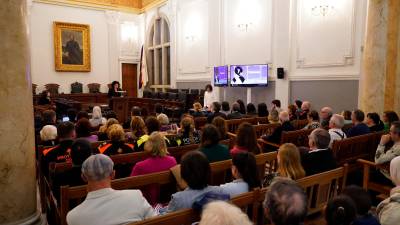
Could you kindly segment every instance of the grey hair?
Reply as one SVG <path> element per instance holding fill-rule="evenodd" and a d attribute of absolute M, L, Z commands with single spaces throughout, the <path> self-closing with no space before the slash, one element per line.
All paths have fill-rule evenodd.
<path fill-rule="evenodd" d="M 113 171 L 114 164 L 110 157 L 106 155 L 102 154 L 96 154 L 98 155 L 93 155 L 86 159 L 83 164 L 82 167 L 81 171 L 88 181 L 100 181 L 112 175 Z"/>
<path fill-rule="evenodd" d="M 235 206 L 226 202 L 220 201 L 213 201 L 215 202 L 208 203 L 202 213 L 201 218 L 199 225 L 213 225 L 217 224 L 242 225 L 253 225 L 246 214 L 242 212 L 242 210 Z"/>
<path fill-rule="evenodd" d="M 168 125 L 169 123 L 169 119 L 167 115 L 163 114 L 159 114 L 157 117 L 157 119 L 160 123 L 162 125 Z"/>
<path fill-rule="evenodd" d="M 331 117 L 330 122 L 335 125 L 336 128 L 341 128 L 339 129 L 343 128 L 344 124 L 344 117 L 338 114 L 335 114 Z"/>
<path fill-rule="evenodd" d="M 310 136 L 309 136 L 315 144 L 318 149 L 325 149 L 329 147 L 330 142 L 331 138 L 329 133 L 327 130 L 319 128 L 317 128 L 311 132 Z"/>

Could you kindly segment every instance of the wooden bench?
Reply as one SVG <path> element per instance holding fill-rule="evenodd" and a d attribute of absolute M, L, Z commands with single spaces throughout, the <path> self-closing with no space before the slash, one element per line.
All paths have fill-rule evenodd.
<path fill-rule="evenodd" d="M 344 167 L 300 179 L 296 182 L 310 195 L 307 196 L 308 206 L 308 215 L 323 211 L 324 208 L 327 202 L 339 194 L 343 189 L 346 182 L 347 172 L 347 164 Z M 254 224 L 267 224 L 263 221 L 264 217 L 264 214 L 259 214 L 262 208 L 268 188 L 259 189 L 257 188 L 252 191 L 235 197 L 230 200 L 231 203 L 242 209 L 247 209 L 252 208 L 250 218 Z M 129 224 L 132 225 L 156 225 L 160 224 L 167 225 L 174 225 L 178 224 L 183 225 L 189 225 L 200 220 L 200 214 L 192 209 L 184 209 L 178 211 L 169 213 L 164 215 Z"/>
<path fill-rule="evenodd" d="M 372 133 L 344 139 L 342 140 L 337 140 L 332 143 L 332 151 L 335 158 L 338 164 L 338 165 L 342 165 L 346 163 L 350 166 L 349 170 L 352 171 L 361 167 L 355 162 L 359 159 L 373 160 L 378 145 L 383 132 L 378 132 L 376 133 Z"/>
<path fill-rule="evenodd" d="M 232 133 L 236 133 L 237 130 L 239 126 L 243 121 L 242 119 L 233 119 L 229 120 L 225 120 L 225 124 L 227 132 Z"/>
<path fill-rule="evenodd" d="M 388 171 L 390 171 L 390 162 L 383 164 L 377 164 L 371 161 L 366 160 L 362 159 L 358 159 L 357 162 L 362 165 L 363 169 L 363 187 L 366 191 L 371 190 L 380 193 L 380 195 L 378 195 L 378 198 L 383 200 L 384 199 L 388 198 L 390 195 L 390 193 L 391 189 L 395 186 L 390 186 L 378 183 L 370 179 L 370 173 L 372 169 L 376 170 L 380 170 L 380 169 Z"/>
<path fill-rule="evenodd" d="M 67 212 L 71 209 L 70 202 L 72 201 L 78 204 L 83 201 L 87 194 L 87 189 L 86 185 L 74 187 L 64 186 L 60 188 L 60 202 L 59 206 L 56 199 L 52 194 L 49 183 L 47 184 L 50 190 L 48 194 L 47 204 L 55 214 L 54 217 L 56 221 L 61 221 L 61 224 L 66 224 L 65 220 Z M 112 187 L 117 190 L 130 189 L 140 189 L 149 185 L 154 184 L 171 187 L 176 185 L 175 179 L 170 171 L 161 172 L 139 176 L 116 179 L 112 181 Z M 211 163 L 211 174 L 209 184 L 218 185 L 232 181 L 230 174 L 232 163 L 231 159 L 219 162 Z M 260 170 L 260 175 L 265 173 L 261 172 L 261 171 L 265 171 L 265 164 L 271 164 L 270 168 L 275 168 L 277 152 L 271 152 L 273 153 L 260 154 L 256 156 L 256 161 L 258 169 Z"/>
<path fill-rule="evenodd" d="M 268 117 L 256 117 L 257 121 L 257 124 L 268 124 L 269 122 Z"/>
<path fill-rule="evenodd" d="M 206 125 L 207 121 L 207 117 L 196 117 L 194 118 L 195 126 L 196 130 L 202 130 L 202 128 Z"/>
<path fill-rule="evenodd" d="M 308 146 L 308 136 L 312 133 L 312 129 L 305 130 L 301 129 L 303 130 L 290 131 L 286 132 L 286 131 L 282 132 L 281 139 L 279 144 L 267 141 L 263 139 L 258 139 L 258 143 L 262 146 L 262 150 L 265 151 L 274 150 L 278 148 L 283 144 L 287 143 L 291 143 L 299 147 L 304 146 Z"/>
<path fill-rule="evenodd" d="M 300 130 L 304 128 L 304 127 L 310 122 L 306 119 L 302 120 L 295 120 L 291 121 L 291 123 L 295 130 Z"/>
<path fill-rule="evenodd" d="M 279 124 L 261 124 L 254 126 L 256 133 L 257 137 L 262 137 L 263 135 L 267 135 L 267 136 L 272 134 L 275 129 L 281 125 Z"/>

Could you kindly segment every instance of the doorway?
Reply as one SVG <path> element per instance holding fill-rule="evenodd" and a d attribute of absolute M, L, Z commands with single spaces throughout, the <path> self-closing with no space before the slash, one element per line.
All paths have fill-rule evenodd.
<path fill-rule="evenodd" d="M 137 97 L 137 82 L 138 84 L 137 77 L 137 64 L 126 63 L 122 63 L 122 89 L 125 91 L 127 91 L 127 96 L 130 97 Z"/>

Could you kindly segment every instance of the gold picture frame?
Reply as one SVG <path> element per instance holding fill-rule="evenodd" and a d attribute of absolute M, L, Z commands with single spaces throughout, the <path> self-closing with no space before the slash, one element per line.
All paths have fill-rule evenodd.
<path fill-rule="evenodd" d="M 61 22 L 53 22 L 54 36 L 55 62 L 55 70 L 62 72 L 91 72 L 90 40 L 90 26 L 85 24 L 80 24 Z"/>

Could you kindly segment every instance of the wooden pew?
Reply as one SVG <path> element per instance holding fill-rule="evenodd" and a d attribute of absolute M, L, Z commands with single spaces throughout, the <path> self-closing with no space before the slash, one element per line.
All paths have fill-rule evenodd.
<path fill-rule="evenodd" d="M 380 193 L 380 195 L 378 195 L 378 198 L 383 200 L 384 199 L 388 198 L 390 196 L 390 192 L 394 185 L 390 186 L 382 184 L 375 182 L 370 179 L 370 173 L 372 169 L 377 170 L 382 169 L 388 171 L 390 171 L 390 162 L 383 164 L 379 165 L 371 161 L 366 160 L 362 159 L 358 159 L 357 162 L 362 165 L 363 169 L 363 187 L 366 191 L 371 190 Z"/>
<path fill-rule="evenodd" d="M 239 126 L 243 121 L 242 119 L 232 119 L 230 120 L 225 120 L 225 127 L 226 125 L 227 132 L 235 134 Z"/>
<path fill-rule="evenodd" d="M 297 183 L 309 194 L 307 199 L 308 201 L 308 215 L 310 215 L 323 210 L 327 202 L 339 194 L 342 190 L 346 182 L 347 174 L 347 164 L 344 167 L 307 177 L 298 180 Z M 265 198 L 268 188 L 259 189 L 257 188 L 252 191 L 235 197 L 230 200 L 230 202 L 243 210 L 244 209 L 252 208 L 252 213 L 250 216 L 254 224 L 258 224 L 263 223 L 264 214 L 259 214 L 259 208 L 261 208 Z M 130 224 L 131 225 L 156 225 L 160 224 L 167 225 L 174 225 L 178 224 L 183 225 L 190 225 L 195 222 L 200 220 L 200 215 L 192 209 L 185 209 L 159 216 Z"/>
<path fill-rule="evenodd" d="M 166 186 L 176 185 L 175 179 L 170 171 L 162 172 L 127 178 L 116 179 L 112 181 L 112 187 L 117 190 L 130 189 L 139 189 L 151 184 Z M 60 205 L 58 206 L 56 198 L 50 193 L 48 194 L 50 203 L 47 203 L 52 207 L 52 211 L 56 212 L 55 219 L 63 222 L 60 224 L 66 224 L 65 218 L 67 213 L 71 209 L 70 204 L 71 201 L 75 201 L 75 203 L 79 203 L 83 201 L 87 194 L 86 185 L 74 187 L 64 186 L 60 188 Z M 210 163 L 211 169 L 210 184 L 219 185 L 232 180 L 228 175 L 232 165 L 231 159 L 225 161 Z M 273 153 L 260 154 L 256 156 L 256 162 L 260 171 L 265 171 L 265 164 L 275 165 L 277 152 L 271 152 Z M 221 180 L 220 174 L 225 175 Z"/>
<path fill-rule="evenodd" d="M 245 117 L 241 119 L 243 124 L 245 122 L 252 124 L 252 125 L 256 125 L 258 124 L 257 119 L 256 117 Z"/>
<path fill-rule="evenodd" d="M 296 129 L 294 130 L 299 130 L 304 128 L 304 127 L 310 122 L 306 119 L 302 120 L 295 120 L 291 121 L 292 126 Z"/>
<path fill-rule="evenodd" d="M 207 121 L 207 117 L 196 117 L 195 119 L 194 117 L 195 126 L 196 130 L 202 130 L 202 128 L 206 125 Z"/>
<path fill-rule="evenodd" d="M 274 150 L 280 147 L 282 144 L 287 143 L 292 143 L 297 146 L 299 147 L 304 146 L 308 146 L 308 136 L 312 133 L 312 129 L 305 130 L 301 129 L 303 130 L 290 131 L 286 132 L 282 132 L 281 139 L 279 144 L 273 143 L 260 138 L 259 140 L 258 138 L 258 143 L 262 146 L 262 150 L 265 151 Z"/>
<path fill-rule="evenodd" d="M 253 127 L 255 128 L 257 137 L 259 138 L 264 135 L 271 135 L 276 128 L 280 126 L 280 124 L 260 124 Z"/>
<path fill-rule="evenodd" d="M 257 121 L 257 124 L 268 124 L 269 122 L 268 117 L 256 117 Z"/>
<path fill-rule="evenodd" d="M 356 164 L 356 159 L 362 159 L 371 160 L 373 159 L 378 145 L 383 132 L 378 132 L 376 133 L 372 133 L 344 139 L 342 140 L 337 140 L 333 142 L 332 147 L 332 151 L 335 158 L 338 164 L 338 165 L 342 165 L 346 163 L 350 166 L 349 170 L 353 171 L 358 168 L 360 164 Z"/>

